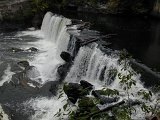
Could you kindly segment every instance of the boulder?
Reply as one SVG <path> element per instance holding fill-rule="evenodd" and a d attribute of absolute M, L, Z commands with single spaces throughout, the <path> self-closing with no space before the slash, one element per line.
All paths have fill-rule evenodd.
<path fill-rule="evenodd" d="M 70 53 L 63 51 L 60 55 L 61 58 L 66 62 L 71 62 L 72 60 L 72 55 L 71 57 Z"/>
<path fill-rule="evenodd" d="M 21 61 L 17 63 L 20 67 L 26 68 L 29 67 L 29 62 L 27 61 Z"/>
<path fill-rule="evenodd" d="M 90 92 L 93 88 L 93 85 L 88 82 L 84 80 L 82 80 L 81 79 L 80 84 L 76 83 L 70 83 L 66 85 L 64 85 L 64 89 L 63 87 L 65 93 L 68 97 L 68 98 L 71 102 L 75 104 L 77 100 L 78 99 L 90 94 Z"/>
<path fill-rule="evenodd" d="M 65 78 L 67 74 L 70 69 L 69 69 L 71 65 L 71 63 L 65 63 L 64 65 L 60 65 L 57 69 L 57 72 L 59 76 L 60 81 L 61 81 Z"/>
<path fill-rule="evenodd" d="M 15 86 L 20 86 L 27 87 L 38 88 L 40 86 L 39 82 L 31 80 L 29 77 L 28 78 L 26 74 L 24 71 L 22 72 L 17 73 L 12 76 L 12 84 Z"/>
<path fill-rule="evenodd" d="M 81 93 L 81 91 L 82 87 L 77 83 L 69 83 L 68 85 L 64 85 L 63 89 L 69 100 L 74 104 L 76 103 L 78 98 L 80 97 Z"/>

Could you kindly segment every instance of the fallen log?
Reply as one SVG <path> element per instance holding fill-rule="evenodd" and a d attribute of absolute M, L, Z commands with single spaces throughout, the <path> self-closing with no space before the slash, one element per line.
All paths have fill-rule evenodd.
<path fill-rule="evenodd" d="M 125 101 L 123 100 L 119 102 L 114 104 L 109 105 L 105 108 L 96 112 L 90 114 L 88 118 L 88 119 L 94 116 L 95 115 L 105 112 L 111 110 L 115 107 L 117 107 L 121 105 L 125 104 Z"/>
<path fill-rule="evenodd" d="M 117 102 L 119 99 L 119 97 L 115 97 L 111 98 L 112 97 L 106 97 L 101 95 L 97 92 L 96 91 L 92 91 L 92 95 L 100 100 L 101 103 L 103 104 Z"/>

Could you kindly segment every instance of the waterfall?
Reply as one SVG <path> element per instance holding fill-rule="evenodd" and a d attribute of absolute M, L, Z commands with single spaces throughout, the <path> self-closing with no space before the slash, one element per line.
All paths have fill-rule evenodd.
<path fill-rule="evenodd" d="M 121 84 L 120 86 L 120 81 L 121 81 L 118 76 L 118 73 L 120 73 L 124 75 L 129 74 L 129 71 L 133 71 L 134 75 L 130 78 L 136 81 L 136 85 L 134 86 L 132 86 L 132 88 L 128 90 L 130 95 L 130 99 L 135 100 L 141 100 L 143 101 L 141 97 L 138 95 L 137 94 L 138 91 L 142 89 L 148 91 L 143 85 L 140 80 L 141 79 L 141 75 L 137 73 L 133 70 L 131 66 L 129 66 L 128 65 L 127 70 L 122 70 L 124 64 L 119 64 L 119 51 L 114 51 L 110 49 L 106 49 L 105 53 L 102 52 L 99 48 L 97 44 L 92 44 L 91 46 L 87 46 L 81 47 L 70 71 L 67 76 L 65 80 L 66 82 L 79 83 L 81 79 L 82 80 L 85 80 L 95 86 L 95 89 L 101 89 L 105 87 L 106 88 L 116 89 L 120 91 L 120 95 L 122 99 L 127 99 L 127 94 L 124 90 L 122 86 Z M 144 119 L 144 114 L 138 106 L 136 108 L 135 106 L 136 112 L 132 114 L 132 118 L 135 119 Z M 152 105 L 156 104 L 154 99 L 153 98 L 151 103 L 148 104 Z M 156 98 L 153 94 L 154 97 Z"/>
<path fill-rule="evenodd" d="M 54 13 L 48 12 L 47 11 L 46 15 L 45 15 L 42 23 L 41 30 L 47 40 L 48 40 L 55 43 L 58 49 L 57 50 L 58 53 L 56 54 L 60 54 L 61 51 L 66 51 L 67 49 L 68 44 L 69 42 L 70 36 L 67 32 L 67 27 L 65 26 L 71 24 L 71 20 L 61 16 L 55 15 L 52 14 Z"/>
<path fill-rule="evenodd" d="M 117 73 L 128 72 L 126 69 L 126 71 L 122 71 L 123 65 L 120 65 L 118 61 L 119 59 L 119 54 L 118 56 L 117 52 L 111 51 L 110 49 L 106 50 L 111 54 L 106 54 L 101 51 L 97 46 L 96 44 L 92 44 L 92 46 L 88 47 L 89 46 L 81 47 L 72 67 L 65 80 L 67 82 L 78 82 L 83 79 L 86 80 L 91 83 L 98 89 L 104 87 L 110 87 L 116 89 L 121 89 L 121 87 L 119 84 L 120 80 L 117 75 Z M 140 74 L 136 74 L 136 72 L 132 79 L 136 80 L 137 84 L 138 85 L 134 88 L 133 86 L 132 92 L 134 93 L 135 89 L 136 91 L 139 89 L 144 89 L 144 88 L 140 80 Z M 130 66 L 128 69 L 133 70 Z"/>
<path fill-rule="evenodd" d="M 38 32 L 34 31 L 25 33 L 25 35 L 31 34 L 33 37 L 33 34 L 36 38 L 36 36 L 42 40 L 35 42 L 35 44 L 42 52 L 38 54 L 37 55 L 34 60 L 30 61 L 31 65 L 36 66 L 40 73 L 42 79 L 42 83 L 40 84 L 43 84 L 48 81 L 52 81 L 56 80 L 56 70 L 58 66 L 64 62 L 60 57 L 61 52 L 63 51 L 67 51 L 68 46 L 70 39 L 70 35 L 67 31 L 67 25 L 71 24 L 71 20 L 59 15 L 54 15 L 53 13 L 49 12 L 48 11 L 44 17 L 42 24 L 41 29 L 37 35 Z M 35 35 L 32 33 L 35 32 Z"/>
<path fill-rule="evenodd" d="M 102 52 L 99 48 L 97 44 L 89 44 L 91 45 L 81 47 L 74 61 L 72 66 L 65 79 L 65 82 L 69 82 L 78 83 L 83 79 L 89 82 L 94 85 L 96 89 L 100 89 L 104 87 L 108 87 L 112 89 L 117 89 L 121 92 L 121 96 L 125 99 L 127 98 L 127 95 L 119 84 L 120 80 L 117 73 L 128 72 L 128 70 L 122 71 L 123 65 L 120 65 L 118 61 L 119 59 L 119 55 L 117 51 L 109 50 L 111 49 L 106 49 L 107 54 Z M 70 36 L 67 30 L 67 25 L 71 24 L 71 20 L 61 16 L 54 15 L 49 11 L 44 17 L 41 29 L 41 33 L 45 35 L 41 42 L 40 40 L 39 47 L 46 52 L 40 53 L 32 63 L 33 65 L 37 67 L 40 72 L 42 76 L 43 83 L 56 80 L 55 78 L 56 74 L 56 67 L 61 64 L 63 64 L 60 59 L 57 59 L 61 52 L 62 51 L 67 51 L 74 55 L 74 50 L 76 47 L 76 39 L 74 36 Z M 39 97 L 28 100 L 23 104 L 28 110 L 32 109 L 35 113 L 29 117 L 32 120 L 58 120 L 65 117 L 64 115 L 68 116 L 68 111 L 61 111 L 64 106 L 67 102 L 67 95 L 59 93 L 58 95 L 50 98 L 46 97 Z M 136 86 L 130 89 L 129 93 L 132 94 L 131 99 L 139 99 L 137 95 L 137 91 L 141 89 L 145 89 L 140 81 L 141 74 L 135 73 L 132 77 L 132 79 L 136 80 Z M 55 115 L 61 112 L 67 112 L 67 114 L 61 114 L 61 116 L 57 117 Z M 142 116 L 141 112 L 137 111 L 140 113 L 135 113 L 138 119 L 138 115 Z M 132 70 L 131 65 L 127 69 Z M 61 96 L 61 98 L 58 97 Z"/>

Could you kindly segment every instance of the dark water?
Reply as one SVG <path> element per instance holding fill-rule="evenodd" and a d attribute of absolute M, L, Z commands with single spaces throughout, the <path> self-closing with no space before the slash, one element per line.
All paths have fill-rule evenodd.
<path fill-rule="evenodd" d="M 101 32 L 103 33 L 101 34 L 108 34 L 112 33 L 117 34 L 117 38 L 109 40 L 112 42 L 111 48 L 116 49 L 120 50 L 125 48 L 135 59 L 151 68 L 152 68 L 152 70 L 160 72 L 160 20 L 157 20 L 153 18 L 141 17 L 134 17 L 118 16 L 104 15 L 77 13 L 72 13 L 68 12 L 64 13 L 64 12 L 60 14 L 62 14 L 67 17 L 71 18 L 80 19 L 84 21 L 87 21 L 92 23 L 92 25 L 91 29 L 97 30 Z"/>

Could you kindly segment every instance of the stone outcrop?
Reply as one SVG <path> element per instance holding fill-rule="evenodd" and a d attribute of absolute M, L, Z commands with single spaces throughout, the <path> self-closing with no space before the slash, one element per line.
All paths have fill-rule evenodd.
<path fill-rule="evenodd" d="M 13 0 L 11 1 L 7 0 L 3 0 L 5 1 L 0 1 L 0 20 L 3 21 L 19 21 L 24 20 L 29 17 L 30 17 L 30 16 L 32 13 L 30 0 Z"/>

